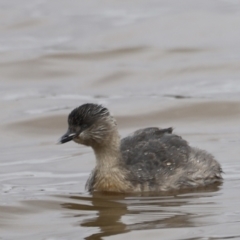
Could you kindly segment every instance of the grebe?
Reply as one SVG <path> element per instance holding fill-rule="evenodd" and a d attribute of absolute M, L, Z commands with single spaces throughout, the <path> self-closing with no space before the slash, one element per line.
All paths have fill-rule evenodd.
<path fill-rule="evenodd" d="M 59 143 L 65 143 L 72 140 L 77 143 L 92 147 L 96 157 L 96 166 L 93 170 L 86 184 L 86 189 L 91 192 L 93 191 L 112 192 L 142 192 L 163 191 L 202 187 L 218 182 L 222 182 L 222 170 L 220 164 L 216 161 L 212 155 L 203 150 L 189 146 L 188 143 L 179 136 L 172 133 L 173 128 L 160 129 L 156 127 L 145 128 L 136 131 L 131 135 L 121 140 L 118 131 L 116 121 L 110 114 L 107 108 L 96 104 L 88 103 L 82 105 L 71 112 L 68 117 L 68 132 L 62 136 Z"/>

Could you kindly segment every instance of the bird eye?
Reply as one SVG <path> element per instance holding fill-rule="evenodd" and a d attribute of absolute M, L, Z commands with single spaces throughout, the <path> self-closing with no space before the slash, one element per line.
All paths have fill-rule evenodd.
<path fill-rule="evenodd" d="M 87 124 L 83 124 L 82 126 L 81 124 L 81 127 L 83 130 L 87 128 L 89 126 Z"/>

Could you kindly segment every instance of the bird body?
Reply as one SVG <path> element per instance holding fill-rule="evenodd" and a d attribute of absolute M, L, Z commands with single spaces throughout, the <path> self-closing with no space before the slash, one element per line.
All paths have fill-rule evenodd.
<path fill-rule="evenodd" d="M 212 155 L 203 150 L 192 147 L 183 139 L 179 136 L 174 134 L 172 128 L 161 129 L 154 127 L 141 129 L 126 137 L 121 140 L 117 128 L 116 120 L 112 117 L 107 109 L 100 105 L 94 104 L 84 104 L 70 113 L 68 118 L 69 128 L 66 134 L 61 138 L 60 142 L 63 143 L 72 140 L 76 142 L 93 148 L 96 158 L 96 166 L 93 170 L 86 184 L 86 189 L 91 192 L 93 191 L 110 192 L 154 192 L 204 187 L 214 183 L 222 181 L 222 172 L 220 164 L 216 161 Z"/>

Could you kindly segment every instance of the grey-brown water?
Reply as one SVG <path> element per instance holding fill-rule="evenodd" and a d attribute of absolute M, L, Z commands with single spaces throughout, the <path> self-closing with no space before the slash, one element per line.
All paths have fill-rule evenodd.
<path fill-rule="evenodd" d="M 240 124 L 240 1 L 209 0 L 181 1 L 146 0 L 114 1 L 95 0 L 81 1 L 74 0 L 66 1 L 22 0 L 16 1 L 0 0 L 0 104 L 1 108 L 0 123 L 1 136 L 0 181 L 0 239 L 38 240 L 109 239 L 240 239 L 240 158 Z M 84 185 L 95 162 L 92 150 L 72 143 L 60 146 L 55 144 L 67 127 L 67 116 L 71 109 L 87 102 L 93 102 L 105 104 L 117 118 L 121 135 L 125 136 L 138 128 L 151 126 L 172 127 L 192 145 L 208 150 L 219 160 L 225 173 L 223 185 L 191 192 L 183 192 L 161 195 L 107 195 L 97 194 L 91 195 L 85 192 Z"/>

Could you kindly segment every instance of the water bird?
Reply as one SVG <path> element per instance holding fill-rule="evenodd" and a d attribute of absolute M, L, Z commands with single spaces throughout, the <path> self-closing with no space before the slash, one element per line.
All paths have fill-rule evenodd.
<path fill-rule="evenodd" d="M 174 134 L 172 128 L 161 129 L 157 127 L 150 127 L 137 130 L 130 135 L 122 139 L 120 137 L 115 119 L 110 113 L 107 108 L 101 105 L 90 103 L 86 103 L 74 109 L 68 116 L 68 131 L 60 138 L 59 143 L 65 143 L 72 140 L 79 144 L 92 147 L 96 158 L 96 166 L 92 171 L 86 185 L 86 189 L 90 192 L 96 191 L 105 192 L 120 192 L 124 193 L 135 192 L 156 192 L 173 190 L 190 189 L 207 186 L 222 181 L 222 170 L 220 165 L 211 154 L 203 150 L 190 146 L 187 141 L 180 136 Z"/>

